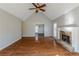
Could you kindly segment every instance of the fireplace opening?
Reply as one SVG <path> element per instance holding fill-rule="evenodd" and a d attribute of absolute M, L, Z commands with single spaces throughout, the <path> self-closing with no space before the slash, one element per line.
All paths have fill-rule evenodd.
<path fill-rule="evenodd" d="M 68 44 L 72 43 L 70 41 L 70 36 L 62 34 L 62 39 L 63 41 L 68 43 Z"/>

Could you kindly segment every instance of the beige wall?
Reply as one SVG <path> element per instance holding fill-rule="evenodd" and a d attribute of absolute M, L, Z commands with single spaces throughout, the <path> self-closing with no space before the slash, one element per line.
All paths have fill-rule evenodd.
<path fill-rule="evenodd" d="M 44 24 L 44 32 L 45 36 L 52 36 L 52 21 L 48 19 L 45 15 L 41 13 L 36 13 L 38 14 L 35 13 L 33 14 L 31 14 L 33 15 L 29 17 L 29 18 L 24 21 L 23 22 L 23 36 L 26 37 L 31 37 L 35 36 L 35 25 L 38 24 Z"/>
<path fill-rule="evenodd" d="M 74 47 L 74 51 L 77 52 L 79 52 L 79 7 L 77 7 L 77 8 L 73 10 L 62 16 L 57 18 L 54 20 L 53 21 L 53 26 L 55 22 L 56 24 L 57 22 L 57 31 L 56 35 L 58 36 L 54 37 L 60 39 L 60 30 L 72 32 L 72 37 L 71 35 L 72 39 L 71 37 L 72 41 L 72 47 Z M 60 28 L 60 26 L 61 26 L 61 27 Z M 68 26 L 69 26 L 69 27 L 68 28 Z M 53 32 L 54 34 L 54 31 Z M 54 35 L 53 34 L 53 36 L 54 36 Z"/>
<path fill-rule="evenodd" d="M 56 24 L 57 22 L 57 27 L 69 25 L 72 25 L 73 27 L 73 24 L 77 24 L 75 25 L 79 26 L 79 7 L 76 8 L 69 12 L 59 17 L 54 20 L 53 21 L 53 26 L 55 22 Z M 54 34 L 54 31 L 53 32 Z M 54 35 L 53 34 L 53 36 L 54 36 Z"/>
<path fill-rule="evenodd" d="M 21 39 L 21 20 L 12 15 L 8 13 L 3 10 L 0 9 L 0 50 L 8 46 L 19 39 Z"/>

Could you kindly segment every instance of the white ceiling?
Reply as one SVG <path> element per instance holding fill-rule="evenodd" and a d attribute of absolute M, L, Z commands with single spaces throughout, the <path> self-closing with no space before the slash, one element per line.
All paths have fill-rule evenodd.
<path fill-rule="evenodd" d="M 30 4 L 28 3 L 7 3 L 1 4 L 0 2 L 0 8 L 6 11 L 19 18 L 24 20 L 25 19 L 29 17 L 33 12 L 34 11 L 29 10 L 30 7 L 34 7 Z"/>
<path fill-rule="evenodd" d="M 34 10 L 29 10 L 29 8 L 34 7 L 31 3 L 3 3 L 5 4 L 1 3 L 3 4 L 0 3 L 0 8 L 6 11 L 19 18 L 23 20 L 27 19 L 28 17 L 34 13 Z M 79 4 L 75 3 L 47 3 L 45 9 L 46 11 L 44 13 L 48 18 L 52 20 L 66 13 L 75 8 L 79 6 Z"/>
<path fill-rule="evenodd" d="M 53 20 L 58 17 L 70 11 L 79 6 L 79 4 L 77 3 L 51 3 L 47 4 L 45 15 L 46 14 L 51 20 Z"/>

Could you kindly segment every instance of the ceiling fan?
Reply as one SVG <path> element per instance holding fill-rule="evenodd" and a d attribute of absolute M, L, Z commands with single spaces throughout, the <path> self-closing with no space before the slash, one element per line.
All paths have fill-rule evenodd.
<path fill-rule="evenodd" d="M 40 11 L 45 12 L 45 9 L 42 8 L 46 6 L 46 4 L 42 4 L 36 3 L 32 3 L 35 8 L 29 8 L 29 10 L 35 10 L 36 14 L 37 13 Z"/>

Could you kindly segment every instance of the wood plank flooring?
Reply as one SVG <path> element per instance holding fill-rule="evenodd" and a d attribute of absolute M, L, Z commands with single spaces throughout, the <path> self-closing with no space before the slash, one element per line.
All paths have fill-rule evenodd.
<path fill-rule="evenodd" d="M 69 52 L 66 50 L 60 45 L 56 43 L 55 42 L 53 39 L 54 38 L 39 38 L 39 41 L 35 41 L 35 38 L 22 38 L 22 39 L 15 43 L 5 49 L 1 51 L 0 52 L 0 56 L 78 56 L 79 54 L 79 53 L 73 53 Z"/>

